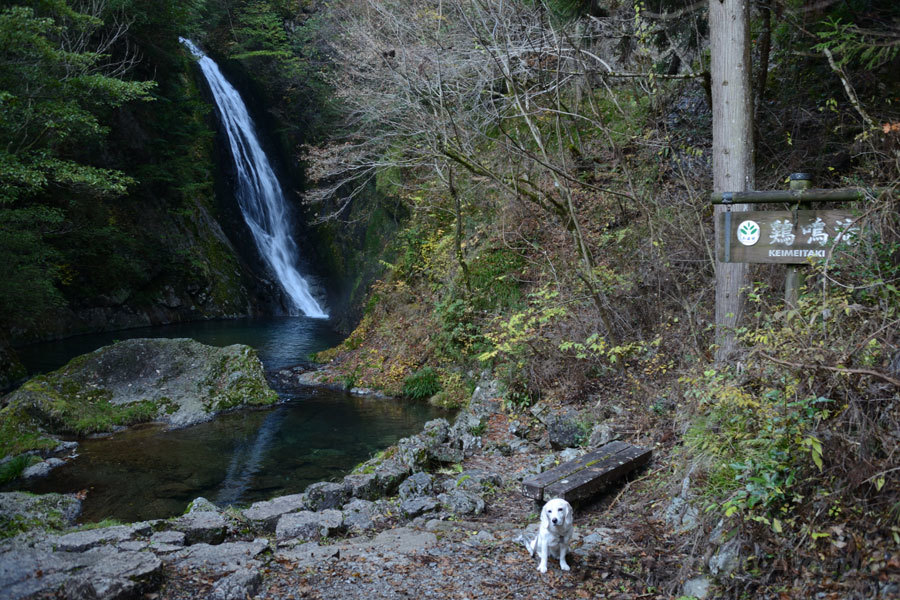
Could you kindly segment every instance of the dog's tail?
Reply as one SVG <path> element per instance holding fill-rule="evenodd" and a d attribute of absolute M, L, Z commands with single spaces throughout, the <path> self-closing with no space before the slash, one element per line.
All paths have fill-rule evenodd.
<path fill-rule="evenodd" d="M 528 551 L 533 558 L 535 552 L 537 537 L 531 538 L 524 533 L 520 538 L 520 540 Z"/>

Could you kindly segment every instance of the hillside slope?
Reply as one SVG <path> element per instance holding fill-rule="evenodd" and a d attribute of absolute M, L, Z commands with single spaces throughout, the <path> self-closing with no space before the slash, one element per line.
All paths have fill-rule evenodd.
<path fill-rule="evenodd" d="M 900 264 L 896 189 L 900 178 L 897 96 L 896 8 L 885 2 L 850 3 L 810 9 L 763 5 L 753 10 L 757 189 L 784 189 L 790 172 L 811 172 L 817 187 L 859 186 L 869 190 L 865 202 L 842 206 L 854 212 L 857 238 L 836 248 L 829 261 L 805 267 L 806 285 L 794 307 L 783 305 L 784 266 L 754 264 L 745 321 L 737 332 L 744 350 L 732 364 L 713 364 L 714 271 L 710 160 L 711 115 L 706 78 L 708 59 L 704 6 L 681 9 L 668 4 L 590 3 L 590 13 L 577 18 L 581 4 L 381 3 L 349 0 L 329 5 L 328 48 L 337 66 L 332 78 L 348 116 L 344 135 L 307 152 L 319 190 L 307 199 L 326 208 L 371 174 L 382 193 L 407 207 L 412 215 L 393 243 L 384 275 L 373 287 L 360 325 L 340 347 L 320 355 L 337 380 L 448 405 L 465 401 L 477 375 L 487 368 L 504 383 L 504 407 L 512 419 L 550 411 L 574 433 L 568 445 L 613 437 L 658 445 L 650 493 L 665 506 L 676 496 L 682 512 L 667 525 L 692 547 L 737 545 L 740 558 L 723 573 L 700 555 L 691 560 L 714 575 L 731 597 L 772 595 L 781 590 L 815 590 L 817 577 L 864 578 L 863 567 L 896 555 L 900 523 L 897 472 L 893 466 L 897 438 L 900 349 L 897 337 Z"/>

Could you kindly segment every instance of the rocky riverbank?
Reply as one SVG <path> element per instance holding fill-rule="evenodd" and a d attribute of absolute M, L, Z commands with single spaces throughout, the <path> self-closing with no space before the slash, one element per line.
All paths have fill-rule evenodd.
<path fill-rule="evenodd" d="M 686 485 L 668 495 L 665 485 L 672 480 L 665 443 L 652 443 L 652 433 L 628 435 L 630 442 L 656 446 L 654 463 L 627 482 L 621 482 L 591 504 L 578 507 L 570 573 L 560 571 L 554 562 L 546 575 L 540 575 L 521 542 L 536 529 L 535 506 L 519 493 L 521 480 L 583 452 L 584 448 L 553 449 L 577 428 L 562 426 L 576 416 L 538 404 L 531 412 L 512 415 L 502 409 L 496 384 L 484 380 L 452 424 L 442 419 L 429 422 L 420 434 L 408 437 L 338 481 L 313 483 L 304 493 L 276 498 L 246 507 L 218 507 L 201 498 L 194 501 L 184 515 L 171 519 L 79 529 L 65 526 L 76 512 L 78 497 L 0 495 L 3 531 L 24 530 L 0 543 L 0 598 L 144 598 L 156 600 L 265 598 L 274 600 L 385 598 L 598 598 L 637 599 L 687 597 L 713 598 L 720 582 L 729 582 L 742 559 L 742 540 L 723 530 L 706 531 L 700 526 Z M 591 433 L 598 438 L 622 433 L 626 414 Z M 895 587 L 872 571 L 874 597 L 888 597 Z"/>
<path fill-rule="evenodd" d="M 497 385 L 487 381 L 477 388 L 468 406 L 451 424 L 442 418 L 428 423 L 420 434 L 406 438 L 337 482 L 319 482 L 300 494 L 276 498 L 243 509 L 218 507 L 202 499 L 195 500 L 183 516 L 172 519 L 78 530 L 65 527 L 77 511 L 78 498 L 57 495 L 36 498 L 18 493 L 2 495 L 3 530 L 26 530 L 0 543 L 0 596 L 11 598 L 49 597 L 118 599 L 132 597 L 233 599 L 251 597 L 284 598 L 430 597 L 453 598 L 452 589 L 468 597 L 498 597 L 521 586 L 511 597 L 542 597 L 586 588 L 586 570 L 606 563 L 607 579 L 622 568 L 602 561 L 609 543 L 624 530 L 600 524 L 590 511 L 582 513 L 573 574 L 552 571 L 548 578 L 539 577 L 521 543 L 522 535 L 535 527 L 534 506 L 517 493 L 521 479 L 578 454 L 579 450 L 551 451 L 548 431 L 535 418 L 534 427 L 512 426 L 500 406 Z M 57 515 L 49 529 L 40 515 Z"/>

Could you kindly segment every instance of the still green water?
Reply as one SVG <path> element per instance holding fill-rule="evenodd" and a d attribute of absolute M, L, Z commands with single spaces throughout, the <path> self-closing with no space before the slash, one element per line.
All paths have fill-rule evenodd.
<path fill-rule="evenodd" d="M 87 491 L 80 520 L 87 523 L 109 517 L 128 522 L 181 514 L 189 502 L 200 495 L 218 504 L 245 504 L 279 495 L 302 492 L 309 483 L 340 478 L 359 463 L 403 437 L 418 432 L 426 421 L 447 414 L 423 403 L 354 396 L 341 391 L 306 387 L 276 388 L 285 403 L 265 410 L 245 410 L 220 416 L 214 421 L 170 432 L 156 425 L 139 426 L 106 438 L 81 441 L 77 458 L 52 471 L 49 476 L 18 487 L 35 493 Z M 273 371 L 305 360 L 311 352 L 333 345 L 340 338 L 328 329 L 325 321 L 301 318 L 209 322 L 115 333 L 115 340 L 130 337 L 192 337 L 212 346 L 245 343 L 257 348 L 266 368 Z M 81 336 L 55 344 L 43 344 L 45 351 L 36 353 L 47 367 L 40 367 L 32 357 L 27 357 L 29 369 L 42 370 L 63 364 L 71 357 L 113 341 L 103 336 Z"/>

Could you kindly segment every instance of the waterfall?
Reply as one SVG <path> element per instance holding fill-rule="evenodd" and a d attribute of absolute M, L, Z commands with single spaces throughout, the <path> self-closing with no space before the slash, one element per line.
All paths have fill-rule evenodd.
<path fill-rule="evenodd" d="M 297 270 L 297 247 L 289 230 L 288 208 L 281 186 L 257 137 L 254 124 L 238 92 L 224 77 L 217 64 L 188 39 L 180 38 L 182 42 L 198 60 L 199 65 L 211 89 L 221 122 L 226 131 L 237 172 L 237 197 L 241 212 L 252 234 L 256 246 L 294 306 L 294 313 L 316 318 L 328 318 L 327 314 L 311 293 L 309 284 Z"/>

